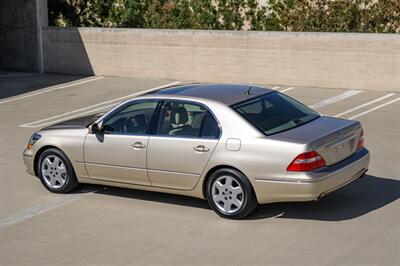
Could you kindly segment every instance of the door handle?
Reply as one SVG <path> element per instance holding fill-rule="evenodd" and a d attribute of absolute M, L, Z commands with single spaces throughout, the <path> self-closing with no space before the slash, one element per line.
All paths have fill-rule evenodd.
<path fill-rule="evenodd" d="M 208 148 L 203 145 L 199 145 L 193 148 L 193 149 L 198 152 L 208 152 L 209 150 L 209 148 Z"/>
<path fill-rule="evenodd" d="M 140 142 L 136 142 L 133 144 L 130 145 L 135 149 L 142 149 L 146 147 L 147 146 Z"/>

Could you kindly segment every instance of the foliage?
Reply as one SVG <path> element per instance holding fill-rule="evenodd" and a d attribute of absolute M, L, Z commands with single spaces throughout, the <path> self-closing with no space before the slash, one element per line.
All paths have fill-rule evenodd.
<path fill-rule="evenodd" d="M 99 26 L 108 27 L 125 27 L 148 28 L 167 28 L 190 29 L 216 29 L 220 28 L 217 11 L 211 0 L 199 0 L 195 1 L 187 0 L 136 0 L 113 0 L 108 9 L 108 15 L 104 16 L 103 24 Z M 70 25 L 79 26 L 82 24 L 72 23 Z M 98 26 L 94 24 L 91 26 Z"/>
<path fill-rule="evenodd" d="M 192 23 L 190 28 L 195 29 L 219 29 L 221 28 L 220 24 L 218 11 L 215 5 L 212 4 L 212 1 L 208 0 L 195 0 L 193 1 L 187 0 L 191 8 L 191 15 L 190 19 Z"/>
<path fill-rule="evenodd" d="M 139 0 L 133 1 L 119 0 L 115 0 L 112 4 L 111 9 L 110 7 L 108 18 L 107 16 L 103 26 L 108 27 L 136 27 L 141 28 L 147 26 L 147 16 L 148 18 L 147 12 L 149 12 L 149 8 L 151 1 L 149 0 Z"/>
<path fill-rule="evenodd" d="M 221 29 L 228 30 L 241 30 L 244 25 L 244 13 L 247 7 L 246 5 L 246 1 L 240 0 L 218 0 L 217 3 L 217 10 L 221 24 Z"/>
<path fill-rule="evenodd" d="M 400 33 L 400 1 L 396 0 L 270 0 L 268 6 L 265 11 L 261 12 L 261 16 L 257 16 L 253 21 L 251 28 L 257 30 L 274 30 L 297 31 L 345 32 L 366 32 L 389 33 Z"/>
<path fill-rule="evenodd" d="M 260 5 L 258 0 L 85 0 L 48 0 L 49 8 L 49 24 L 60 26 L 82 26 L 115 27 L 196 29 L 249 30 L 303 31 L 356 32 L 367 32 L 400 33 L 400 0 L 267 0 L 266 5 Z"/>
<path fill-rule="evenodd" d="M 49 25 L 64 26 L 104 26 L 105 22 L 108 18 L 110 9 L 113 1 L 101 0 L 92 0 L 88 1 L 82 0 L 48 0 L 49 18 Z"/>

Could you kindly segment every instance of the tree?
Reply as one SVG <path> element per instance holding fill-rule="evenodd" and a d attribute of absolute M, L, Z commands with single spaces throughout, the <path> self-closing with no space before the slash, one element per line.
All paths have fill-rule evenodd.
<path fill-rule="evenodd" d="M 188 29 L 259 30 L 290 31 L 319 31 L 342 32 L 371 32 L 400 33 L 400 0 L 267 0 L 266 5 L 260 5 L 258 0 L 48 0 L 49 10 L 49 24 L 59 26 L 79 26 L 157 28 Z"/>
<path fill-rule="evenodd" d="M 114 27 L 132 27 L 139 28 L 146 27 L 148 24 L 147 18 L 151 1 L 149 0 L 114 0 L 111 8 L 107 18 L 107 22 L 105 26 Z"/>
<path fill-rule="evenodd" d="M 246 18 L 250 23 L 250 30 L 262 30 L 275 31 L 290 30 L 288 27 L 289 16 L 289 12 L 294 5 L 293 0 L 269 0 L 265 6 L 260 6 L 257 0 L 248 0 L 247 2 L 248 10 L 247 8 Z"/>
<path fill-rule="evenodd" d="M 105 25 L 108 18 L 109 11 L 112 5 L 112 1 L 102 0 L 48 0 L 49 18 L 49 25 L 58 26 L 81 26 L 85 27 L 98 26 L 100 27 Z"/>
<path fill-rule="evenodd" d="M 190 0 L 190 4 L 192 12 L 191 16 L 192 26 L 193 29 L 218 29 L 221 27 L 220 24 L 218 12 L 216 7 L 211 0 Z"/>
<path fill-rule="evenodd" d="M 246 1 L 244 0 L 220 0 L 216 2 L 218 7 L 217 11 L 219 16 L 220 28 L 226 30 L 240 30 L 243 28 L 245 19 Z"/>
<path fill-rule="evenodd" d="M 385 32 L 400 33 L 400 1 L 396 0 L 380 0 L 370 5 L 368 16 L 369 19 L 365 18 L 362 22 L 364 26 L 365 30 L 363 31 L 376 32 Z"/>

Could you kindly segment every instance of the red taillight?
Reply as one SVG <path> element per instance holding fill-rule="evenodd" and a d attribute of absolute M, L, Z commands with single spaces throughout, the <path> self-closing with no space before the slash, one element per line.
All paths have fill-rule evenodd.
<path fill-rule="evenodd" d="M 361 132 L 359 140 L 357 146 L 357 150 L 358 150 L 364 147 L 364 133 L 362 128 L 361 131 Z"/>
<path fill-rule="evenodd" d="M 311 171 L 321 167 L 325 166 L 325 161 L 318 153 L 314 151 L 309 151 L 311 152 L 306 152 L 301 154 L 297 156 L 287 168 L 287 171 Z"/>

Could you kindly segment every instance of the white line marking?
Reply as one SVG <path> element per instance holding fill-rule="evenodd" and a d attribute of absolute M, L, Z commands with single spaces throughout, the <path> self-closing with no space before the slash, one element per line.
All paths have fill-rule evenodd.
<path fill-rule="evenodd" d="M 28 124 L 18 126 L 20 127 L 33 128 L 42 127 L 48 125 L 53 124 L 78 117 L 82 116 L 83 115 L 88 114 L 105 109 L 113 107 L 119 104 L 120 103 L 115 103 L 113 104 L 112 104 L 93 109 L 80 113 L 75 114 L 70 116 L 55 120 L 51 120 L 50 122 L 46 122 L 41 124 L 30 125 Z"/>
<path fill-rule="evenodd" d="M 93 81 L 105 78 L 101 76 L 99 77 L 92 77 L 78 82 L 70 83 L 66 85 L 54 87 L 51 87 L 47 89 L 42 89 L 42 90 L 31 93 L 28 93 L 21 96 L 13 97 L 13 98 L 2 101 L 0 101 L 0 104 L 8 103 L 11 102 L 26 98 L 30 97 L 35 96 L 49 92 L 55 91 L 70 87 L 82 84 Z"/>
<path fill-rule="evenodd" d="M 363 92 L 362 90 L 350 90 L 343 93 L 324 100 L 320 102 L 309 106 L 310 108 L 317 109 L 325 106 L 331 104 L 338 102 L 345 99 Z"/>
<path fill-rule="evenodd" d="M 0 78 L 12 77 L 16 75 L 16 73 L 14 72 L 10 73 L 4 74 L 0 74 Z"/>
<path fill-rule="evenodd" d="M 358 114 L 351 117 L 348 119 L 354 119 L 365 115 L 381 108 L 396 102 L 399 101 L 400 101 L 400 97 L 399 97 L 395 99 L 394 99 L 383 104 L 382 104 L 370 109 Z"/>
<path fill-rule="evenodd" d="M 390 93 L 381 97 L 365 103 L 361 105 L 355 107 L 343 112 L 336 115 L 334 116 L 336 117 L 340 117 L 344 115 L 357 110 L 372 104 L 380 101 L 390 97 L 396 94 L 394 93 Z"/>
<path fill-rule="evenodd" d="M 15 72 L 11 72 L 13 73 L 2 74 L 0 75 L 0 79 L 12 77 L 20 77 L 29 76 L 40 75 L 40 73 L 29 73 Z"/>
<path fill-rule="evenodd" d="M 84 196 L 80 195 L 75 195 L 73 196 L 63 197 L 52 200 L 42 205 L 37 206 L 26 209 L 7 217 L 0 218 L 0 229 L 4 228 L 4 227 L 18 223 L 35 216 L 39 215 L 48 211 L 62 206 L 75 201 L 82 198 Z"/>
<path fill-rule="evenodd" d="M 270 89 L 274 90 L 277 90 L 281 87 L 279 86 L 276 86 Z"/>
<path fill-rule="evenodd" d="M 25 127 L 23 126 L 29 127 L 32 125 L 42 122 L 52 120 L 61 117 L 71 114 L 76 113 L 81 114 L 78 112 L 84 111 L 91 108 L 103 105 L 107 103 L 113 102 L 120 99 L 114 99 L 112 100 L 103 102 L 86 107 L 68 112 L 50 117 L 36 121 L 32 122 L 22 125 L 20 126 Z M 106 107 L 110 105 L 108 105 L 103 107 L 101 108 L 104 108 Z M 93 110 L 97 110 L 99 108 L 97 108 Z M 115 104 L 117 104 L 116 102 Z M 86 111 L 85 113 L 87 113 Z M 35 125 L 34 127 L 36 127 Z"/>
<path fill-rule="evenodd" d="M 121 97 L 113 99 L 96 104 L 68 112 L 54 116 L 40 120 L 20 125 L 20 127 L 39 127 L 65 120 L 69 118 L 73 118 L 81 115 L 91 113 L 91 112 L 107 108 L 119 104 L 117 103 L 110 104 L 108 103 L 120 101 L 124 99 L 133 97 L 157 90 L 175 85 L 180 83 L 182 81 L 178 81 L 163 85 L 143 91 L 138 92 Z M 61 119 L 53 120 L 60 117 L 64 117 Z M 94 109 L 91 108 L 100 106 L 102 106 Z M 103 106 L 105 104 L 109 104 L 110 105 Z M 65 116 L 71 114 L 71 116 Z M 85 112 L 80 113 L 84 110 Z M 45 123 L 40 123 L 44 121 Z M 50 121 L 46 122 L 45 121 Z"/>
<path fill-rule="evenodd" d="M 279 91 L 282 92 L 287 92 L 292 90 L 296 88 L 294 87 L 291 87 L 287 88 Z"/>

